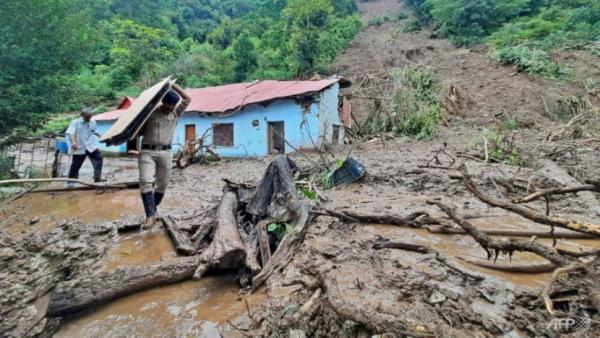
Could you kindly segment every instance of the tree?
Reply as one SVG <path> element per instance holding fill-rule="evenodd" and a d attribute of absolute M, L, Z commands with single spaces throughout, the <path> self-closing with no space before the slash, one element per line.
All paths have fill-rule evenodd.
<path fill-rule="evenodd" d="M 245 80 L 250 72 L 254 70 L 257 64 L 257 59 L 255 53 L 254 47 L 247 32 L 243 32 L 236 40 L 233 44 L 233 51 L 232 58 L 235 64 L 235 80 L 239 82 Z"/>
<path fill-rule="evenodd" d="M 333 7 L 330 1 L 326 0 L 289 0 L 287 7 L 282 11 L 287 25 L 287 31 L 289 35 L 289 49 L 292 54 L 291 62 L 296 69 L 298 75 L 305 76 L 309 74 L 314 70 L 316 61 L 319 54 L 320 40 L 322 35 L 326 30 L 331 16 L 333 12 Z"/>
<path fill-rule="evenodd" d="M 69 97 L 70 84 L 65 81 L 65 76 L 85 64 L 90 52 L 94 48 L 95 41 L 91 28 L 89 13 L 79 0 L 4 0 L 0 14 L 0 107 L 0 137 L 5 136 L 15 127 L 34 128 L 42 123 L 45 116 L 49 113 L 65 107 Z"/>

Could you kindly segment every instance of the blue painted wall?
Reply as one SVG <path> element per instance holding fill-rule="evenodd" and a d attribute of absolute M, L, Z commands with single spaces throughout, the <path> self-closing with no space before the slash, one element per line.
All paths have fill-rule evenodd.
<path fill-rule="evenodd" d="M 202 116 L 194 112 L 187 112 L 179 120 L 173 139 L 173 152 L 178 152 L 185 143 L 185 133 L 186 125 L 195 125 L 196 137 L 200 137 L 216 123 L 233 123 L 234 138 L 232 147 L 212 147 L 222 157 L 259 157 L 268 155 L 268 122 L 284 121 L 285 139 L 297 149 L 313 149 L 315 143 L 318 147 L 323 143 L 340 143 L 343 139 L 343 128 L 340 126 L 340 138 L 332 141 L 333 125 L 342 125 L 338 111 L 338 103 L 339 85 L 336 83 L 317 95 L 317 99 L 305 110 L 302 105 L 293 100 L 289 99 L 274 101 L 266 106 L 256 105 L 251 105 L 236 113 L 229 116 Z M 105 133 L 115 121 L 98 122 L 97 130 L 101 134 Z M 107 147 L 102 143 L 102 150 L 117 152 L 126 152 L 126 145 Z M 208 145 L 212 145 L 213 139 L 212 131 L 208 131 L 206 140 Z M 286 153 L 294 152 L 293 148 L 286 144 Z M 253 125 L 254 121 L 258 121 L 258 125 Z"/>
<path fill-rule="evenodd" d="M 107 147 L 105 143 L 103 143 L 99 142 L 99 146 L 100 150 L 104 152 L 125 153 L 127 152 L 127 148 L 126 143 L 117 146 L 113 146 Z M 116 121 L 97 121 L 97 124 L 96 128 L 97 132 L 101 135 L 104 135 Z"/>

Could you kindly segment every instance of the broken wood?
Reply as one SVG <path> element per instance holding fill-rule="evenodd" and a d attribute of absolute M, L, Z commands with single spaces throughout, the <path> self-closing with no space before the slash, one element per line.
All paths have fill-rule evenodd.
<path fill-rule="evenodd" d="M 50 317 L 57 317 L 66 315 L 103 304 L 111 300 L 150 288 L 187 280 L 191 278 L 199 262 L 199 257 L 187 257 L 174 260 L 146 265 L 124 267 L 112 272 L 104 272 L 83 278 L 73 285 L 65 284 L 56 289 L 51 295 L 46 315 Z"/>
<path fill-rule="evenodd" d="M 600 236 L 600 225 L 563 218 L 559 217 L 547 216 L 541 213 L 518 204 L 502 201 L 485 194 L 479 190 L 477 188 L 464 165 L 460 167 L 463 173 L 463 181 L 467 188 L 480 200 L 492 206 L 511 211 L 538 223 L 563 228 L 596 236 Z"/>
<path fill-rule="evenodd" d="M 319 209 L 310 212 L 317 215 L 322 215 L 334 217 L 347 221 L 357 223 L 369 223 L 384 224 L 400 226 L 420 227 L 423 223 L 416 221 L 422 217 L 426 217 L 431 218 L 427 212 L 421 211 L 414 212 L 404 216 L 389 214 L 363 214 L 347 210 L 338 211 L 327 209 Z"/>
<path fill-rule="evenodd" d="M 271 251 L 267 231 L 268 221 L 260 221 L 256 227 L 258 236 L 258 240 L 260 251 L 262 266 L 266 266 L 271 257 Z"/>
<path fill-rule="evenodd" d="M 576 232 L 567 232 L 561 231 L 552 233 L 548 231 L 521 230 L 487 229 L 479 229 L 484 233 L 491 236 L 523 237 L 529 238 L 533 236 L 536 236 L 540 238 L 554 238 L 577 239 L 592 239 L 596 238 L 595 236 Z M 463 235 L 468 233 L 461 229 L 447 227 L 443 226 L 431 225 L 426 227 L 430 233 L 438 234 Z M 462 217 L 466 219 L 468 217 Z"/>
<path fill-rule="evenodd" d="M 304 238 L 306 231 L 309 218 L 309 207 L 307 201 L 298 201 L 296 211 L 297 209 L 298 214 L 292 223 L 294 230 L 289 234 L 285 236 L 268 262 L 261 272 L 253 278 L 253 291 L 257 290 L 260 285 L 275 271 L 286 266 L 291 260 L 300 246 Z"/>
<path fill-rule="evenodd" d="M 560 267 L 554 270 L 551 281 L 547 284 L 542 291 L 541 296 L 544 302 L 546 308 L 548 312 L 552 315 L 554 315 L 553 301 L 550 296 L 550 292 L 553 284 L 558 279 L 561 274 L 565 274 L 574 271 L 582 269 L 586 269 L 588 265 L 594 262 L 594 260 L 591 260 L 586 263 L 578 262 L 580 261 L 573 262 L 566 266 Z"/>
<path fill-rule="evenodd" d="M 462 256 L 458 256 L 458 258 L 466 262 L 477 266 L 499 271 L 515 273 L 546 273 L 554 271 L 557 267 L 555 264 L 551 263 L 521 264 L 522 265 L 510 264 L 494 263 L 489 261 L 475 258 Z"/>
<path fill-rule="evenodd" d="M 305 315 L 305 314 L 309 312 L 314 305 L 320 298 L 322 293 L 322 289 L 321 288 L 317 288 L 313 293 L 309 299 L 303 304 L 293 316 L 293 320 L 296 322 Z"/>
<path fill-rule="evenodd" d="M 593 185 L 586 185 L 582 186 L 577 186 L 561 188 L 556 188 L 539 191 L 531 194 L 525 197 L 519 199 L 513 200 L 513 203 L 528 203 L 536 200 L 540 198 L 549 196 L 554 195 L 566 194 L 571 193 L 576 193 L 582 191 L 600 191 L 600 187 Z"/>
<path fill-rule="evenodd" d="M 69 178 L 40 178 L 38 179 L 20 179 L 4 180 L 0 180 L 0 185 L 24 184 L 29 183 L 36 183 L 59 182 L 69 182 L 76 183 L 95 188 L 104 189 L 121 189 L 126 188 L 134 184 L 137 184 L 139 188 L 139 182 L 131 182 L 109 183 L 105 183 L 101 184 L 89 182 L 86 182 L 82 180 Z"/>
<path fill-rule="evenodd" d="M 534 253 L 559 266 L 568 265 L 571 261 L 547 247 L 534 242 L 526 242 L 509 239 L 505 240 L 494 239 L 479 230 L 479 229 L 456 214 L 453 208 L 438 201 L 429 200 L 427 203 L 436 205 L 443 211 L 456 223 L 479 243 L 487 253 L 489 259 L 492 255 L 491 248 L 494 252 L 494 258 L 497 258 L 499 252 L 505 252 L 511 255 L 515 251 L 525 251 Z"/>
<path fill-rule="evenodd" d="M 550 178 L 563 186 L 576 186 L 582 184 L 565 170 L 559 166 L 552 160 L 545 159 L 535 162 L 541 168 L 537 171 L 543 175 Z M 581 191 L 576 194 L 580 200 L 587 204 L 589 210 L 593 212 L 596 216 L 600 216 L 600 203 L 593 193 L 589 191 Z"/>
<path fill-rule="evenodd" d="M 217 223 L 212 241 L 207 249 L 202 252 L 200 262 L 193 277 L 198 280 L 209 268 L 238 268 L 244 266 L 246 259 L 246 248 L 238 232 L 236 214 L 238 204 L 237 195 L 230 187 L 225 187 L 222 199 L 217 211 Z"/>
<path fill-rule="evenodd" d="M 174 219 L 170 216 L 161 217 L 163 224 L 167 232 L 173 243 L 177 253 L 184 255 L 190 255 L 194 254 L 196 250 L 192 244 L 191 240 L 187 234 L 180 230 L 177 224 Z"/>
<path fill-rule="evenodd" d="M 373 247 L 375 250 L 379 250 L 387 248 L 394 249 L 398 249 L 415 252 L 422 253 L 422 254 L 430 252 L 430 249 L 426 246 L 408 243 L 391 241 L 385 240 L 381 240 L 374 243 Z"/>

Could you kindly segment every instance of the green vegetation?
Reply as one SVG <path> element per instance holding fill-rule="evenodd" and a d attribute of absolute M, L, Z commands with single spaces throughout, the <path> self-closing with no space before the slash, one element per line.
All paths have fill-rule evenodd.
<path fill-rule="evenodd" d="M 386 22 L 389 22 L 394 20 L 394 18 L 390 16 L 386 15 L 384 16 L 380 16 L 372 18 L 368 21 L 367 25 L 370 26 L 379 26 Z"/>
<path fill-rule="evenodd" d="M 516 134 L 513 132 L 519 128 L 516 121 L 512 116 L 498 123 L 495 127 L 488 129 L 484 129 L 480 136 L 471 142 L 472 144 L 477 150 L 482 152 L 482 157 L 486 155 L 484 154 L 487 143 L 487 153 L 489 160 L 515 166 L 524 164 L 524 160 L 522 156 L 521 151 L 515 144 L 514 138 Z"/>
<path fill-rule="evenodd" d="M 392 132 L 398 136 L 408 136 L 421 140 L 430 138 L 436 133 L 438 124 L 443 111 L 440 101 L 439 94 L 441 89 L 439 76 L 430 68 L 407 67 L 393 72 L 396 88 L 389 107 L 380 106 L 378 111 L 368 118 L 368 123 L 365 127 L 370 134 L 376 134 L 384 132 Z"/>
<path fill-rule="evenodd" d="M 141 90 L 161 77 L 173 74 L 183 86 L 198 87 L 258 79 L 285 79 L 311 76 L 314 72 L 323 70 L 360 30 L 362 23 L 358 16 L 355 2 L 351 0 L 226 0 L 222 1 L 132 0 L 5 0 L 0 15 L 0 113 L 0 139 L 4 144 L 10 135 L 23 135 L 22 130 L 39 129 L 49 117 L 59 113 L 78 110 L 87 105 L 112 105 L 122 95 L 137 95 Z"/>
<path fill-rule="evenodd" d="M 493 53 L 494 58 L 502 64 L 510 64 L 514 65 L 518 71 L 525 71 L 529 73 L 542 75 L 551 78 L 560 79 L 568 77 L 570 74 L 570 70 L 566 67 L 558 64 L 552 61 L 551 60 L 547 52 L 539 49 L 533 49 L 523 45 L 520 46 L 508 47 L 495 50 Z"/>
<path fill-rule="evenodd" d="M 589 43 L 600 39 L 600 2 L 593 0 L 574 0 L 570 1 L 556 0 L 403 0 L 407 5 L 413 9 L 420 24 L 429 24 L 443 36 L 447 37 L 457 45 L 467 46 L 482 42 L 489 42 L 495 49 L 493 55 L 503 63 L 515 64 L 519 70 L 554 78 L 563 78 L 568 76 L 568 70 L 552 62 L 547 53 L 554 49 L 584 49 L 596 54 L 600 51 Z M 413 24 L 413 28 L 418 26 Z"/>
<path fill-rule="evenodd" d="M 294 228 L 293 225 L 286 223 L 282 224 L 278 223 L 272 223 L 268 225 L 267 230 L 269 233 L 273 233 L 276 237 L 277 239 L 277 243 L 280 243 L 283 238 L 288 234 L 292 232 Z"/>

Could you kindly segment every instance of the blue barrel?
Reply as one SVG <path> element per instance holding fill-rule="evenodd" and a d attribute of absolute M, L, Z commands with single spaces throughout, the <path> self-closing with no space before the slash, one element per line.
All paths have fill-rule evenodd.
<path fill-rule="evenodd" d="M 56 148 L 60 154 L 68 154 L 69 150 L 69 144 L 67 141 L 63 140 L 57 140 L 56 143 Z"/>

